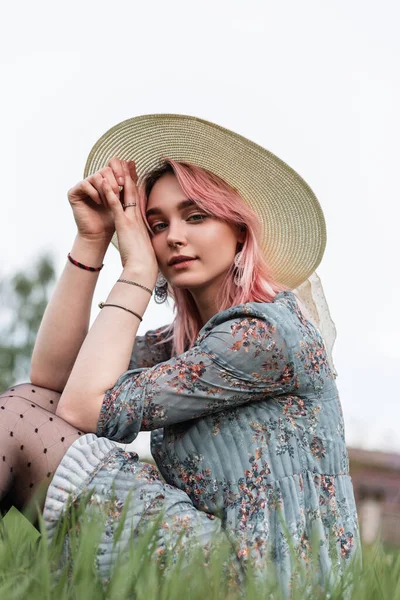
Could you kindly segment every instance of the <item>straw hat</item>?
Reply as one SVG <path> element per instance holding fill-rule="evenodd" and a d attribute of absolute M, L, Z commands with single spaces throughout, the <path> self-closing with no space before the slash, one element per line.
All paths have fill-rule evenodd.
<path fill-rule="evenodd" d="M 326 245 L 326 227 L 323 213 L 316 196 L 302 177 L 283 161 L 269 151 L 242 136 L 215 124 L 192 116 L 169 114 L 155 114 L 135 117 L 124 121 L 111 128 L 95 143 L 87 159 L 84 174 L 85 178 L 106 166 L 113 155 L 125 160 L 135 160 L 138 177 L 159 165 L 163 156 L 179 161 L 186 161 L 206 169 L 219 176 L 235 189 L 258 216 L 262 225 L 262 248 L 277 281 L 292 289 L 305 282 L 320 264 Z M 118 248 L 116 233 L 111 242 Z"/>

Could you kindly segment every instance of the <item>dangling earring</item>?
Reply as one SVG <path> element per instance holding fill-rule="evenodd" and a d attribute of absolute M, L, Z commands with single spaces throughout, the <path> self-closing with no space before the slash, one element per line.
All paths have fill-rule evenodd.
<path fill-rule="evenodd" d="M 243 252 L 241 251 L 235 255 L 234 262 L 234 264 L 236 268 L 237 269 L 234 277 L 234 281 L 235 285 L 240 286 L 244 271 L 244 268 L 245 267 L 241 266 L 241 261 L 243 256 Z"/>
<path fill-rule="evenodd" d="M 165 302 L 167 298 L 167 294 L 168 282 L 161 272 L 159 272 L 154 290 L 154 299 L 157 304 L 160 304 Z"/>

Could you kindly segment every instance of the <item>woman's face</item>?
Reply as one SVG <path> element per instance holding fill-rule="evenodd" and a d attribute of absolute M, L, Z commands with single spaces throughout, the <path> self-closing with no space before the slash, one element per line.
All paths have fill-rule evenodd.
<path fill-rule="evenodd" d="M 227 271 L 232 265 L 237 249 L 238 242 L 244 241 L 245 234 L 240 232 L 240 228 L 223 222 L 215 217 L 208 216 L 195 204 L 187 206 L 180 206 L 182 202 L 188 203 L 189 200 L 181 188 L 174 174 L 167 173 L 155 183 L 150 194 L 146 210 L 147 218 L 152 231 L 152 243 L 160 270 L 172 285 L 181 288 L 193 289 L 200 288 L 204 291 L 208 287 L 210 293 L 218 291 L 218 286 L 222 281 Z M 180 268 L 176 268 L 168 264 L 171 258 L 178 255 L 183 255 L 196 258 Z M 157 209 L 157 214 L 151 213 Z"/>

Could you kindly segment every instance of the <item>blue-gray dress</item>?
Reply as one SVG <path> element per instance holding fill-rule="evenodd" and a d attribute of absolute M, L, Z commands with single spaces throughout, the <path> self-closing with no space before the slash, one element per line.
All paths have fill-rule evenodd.
<path fill-rule="evenodd" d="M 98 558 L 99 567 L 105 579 L 116 553 L 127 545 L 131 526 L 137 531 L 163 510 L 163 523 L 159 530 L 158 548 L 160 553 L 172 546 L 183 531 L 182 544 L 194 539 L 206 549 L 213 534 L 227 536 L 233 545 L 238 565 L 244 565 L 248 559 L 260 572 L 273 560 L 283 585 L 290 586 L 291 570 L 287 531 L 297 554 L 307 563 L 311 544 L 317 541 L 321 573 L 325 575 L 332 569 L 340 572 L 359 546 L 358 523 L 345 443 L 343 417 L 337 389 L 320 332 L 302 315 L 293 292 L 283 291 L 270 303 L 248 303 L 232 307 L 213 316 L 201 329 L 193 347 L 179 356 L 171 357 L 170 342 L 155 347 L 153 342 L 163 340 L 159 328 L 136 338 L 129 368 L 105 394 L 96 433 L 83 436 L 70 447 L 55 474 L 47 494 L 44 516 L 50 538 L 64 509 L 69 493 L 76 500 L 85 491 L 96 488 L 91 501 L 105 507 L 107 520 Z M 152 430 L 152 453 L 158 468 L 141 462 L 135 453 L 125 452 L 111 441 L 131 442 L 141 430 Z M 128 516 L 129 526 L 114 549 L 113 538 L 129 491 L 133 500 Z"/>

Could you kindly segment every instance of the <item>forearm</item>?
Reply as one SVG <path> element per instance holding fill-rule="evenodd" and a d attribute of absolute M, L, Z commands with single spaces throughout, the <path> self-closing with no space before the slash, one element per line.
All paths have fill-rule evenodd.
<path fill-rule="evenodd" d="M 90 272 L 75 266 L 67 259 L 66 265 L 53 293 L 52 297 L 46 308 L 36 339 L 31 361 L 30 379 L 33 384 L 62 392 L 69 377 L 78 354 L 89 328 L 90 314 L 94 291 L 100 272 Z M 71 250 L 71 256 L 76 260 L 84 264 L 97 267 L 102 264 L 109 243 L 93 243 L 85 240 L 77 235 Z"/>
<path fill-rule="evenodd" d="M 107 390 L 113 387 L 118 379 L 128 368 L 134 342 L 140 323 L 136 316 L 120 308 L 106 306 L 99 312 L 82 345 L 58 405 L 57 414 L 73 425 L 84 431 L 96 431 L 98 419 L 104 396 Z M 104 303 L 116 304 L 127 308 L 143 316 L 151 297 L 149 292 L 139 287 L 117 281 Z M 153 276 L 140 270 L 124 269 L 120 278 L 135 281 L 153 290 L 154 285 Z"/>

